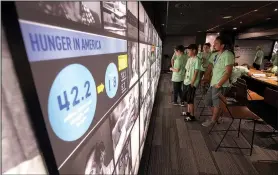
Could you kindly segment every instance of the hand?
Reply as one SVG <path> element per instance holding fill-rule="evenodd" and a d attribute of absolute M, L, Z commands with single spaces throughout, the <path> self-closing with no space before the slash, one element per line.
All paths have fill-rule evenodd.
<path fill-rule="evenodd" d="M 170 70 L 171 71 L 174 69 L 171 67 Z"/>
<path fill-rule="evenodd" d="M 220 87 L 217 83 L 215 86 L 216 89 L 217 87 L 217 89 L 221 87 L 221 85 Z"/>
<path fill-rule="evenodd" d="M 191 87 L 194 87 L 194 83 L 192 81 L 191 83 Z"/>

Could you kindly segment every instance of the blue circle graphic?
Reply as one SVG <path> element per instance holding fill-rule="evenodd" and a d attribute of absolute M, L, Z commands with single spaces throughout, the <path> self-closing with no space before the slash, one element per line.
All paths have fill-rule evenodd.
<path fill-rule="evenodd" d="M 106 92 L 109 98 L 113 98 L 116 94 L 118 88 L 118 84 L 119 78 L 117 68 L 115 64 L 114 63 L 110 63 L 107 68 L 106 70 L 105 77 L 105 86 Z"/>
<path fill-rule="evenodd" d="M 88 69 L 82 65 L 78 64 L 71 64 L 62 69 L 56 77 L 53 83 L 49 94 L 48 101 L 48 112 L 50 124 L 55 134 L 61 139 L 65 141 L 74 141 L 80 138 L 89 128 L 93 120 L 95 113 L 97 101 L 96 85 L 93 77 Z"/>

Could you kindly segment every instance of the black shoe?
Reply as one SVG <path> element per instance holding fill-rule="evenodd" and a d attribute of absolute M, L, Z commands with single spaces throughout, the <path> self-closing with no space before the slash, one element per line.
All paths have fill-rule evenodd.
<path fill-rule="evenodd" d="M 188 116 L 184 118 L 184 121 L 187 122 L 195 121 L 196 120 L 195 116 Z"/>
<path fill-rule="evenodd" d="M 187 116 L 185 117 L 190 116 L 190 113 L 188 112 L 182 112 L 181 115 L 183 116 Z"/>

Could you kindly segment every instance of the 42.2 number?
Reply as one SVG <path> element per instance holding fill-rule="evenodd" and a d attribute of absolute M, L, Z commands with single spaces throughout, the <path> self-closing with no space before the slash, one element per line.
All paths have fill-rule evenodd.
<path fill-rule="evenodd" d="M 70 101 L 68 100 L 68 96 L 66 91 L 63 91 L 63 96 L 64 100 L 63 101 L 61 95 L 57 96 L 58 103 L 60 111 L 61 110 L 66 109 L 68 111 L 70 107 Z M 80 103 L 80 99 L 78 97 L 78 88 L 79 87 L 76 86 L 72 87 L 70 94 L 75 96 L 74 97 L 72 104 L 73 107 L 78 104 Z M 90 88 L 90 82 L 88 81 L 86 81 L 84 85 L 84 88 L 88 88 L 87 89 L 86 93 L 85 98 L 87 98 L 91 96 L 91 93 L 89 92 Z"/>

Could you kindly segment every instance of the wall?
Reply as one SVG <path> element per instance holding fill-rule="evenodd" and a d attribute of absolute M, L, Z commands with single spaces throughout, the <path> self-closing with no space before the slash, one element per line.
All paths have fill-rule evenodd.
<path fill-rule="evenodd" d="M 239 51 L 235 53 L 241 57 L 236 59 L 237 60 L 235 61 L 239 63 L 239 65 L 246 63 L 250 65 L 254 64 L 253 63 L 256 52 L 256 48 L 257 46 L 261 46 L 264 52 L 265 56 L 270 56 L 272 52 L 273 41 L 269 40 L 235 40 L 235 45 L 238 45 L 239 47 Z"/>
<path fill-rule="evenodd" d="M 175 46 L 180 44 L 186 46 L 188 46 L 190 44 L 195 43 L 196 36 L 167 36 L 163 42 L 163 49 L 162 66 L 162 70 L 168 70 L 168 69 L 170 65 L 170 60 L 174 52 L 173 50 Z M 169 59 L 165 59 L 164 55 L 168 55 L 170 57 Z"/>

